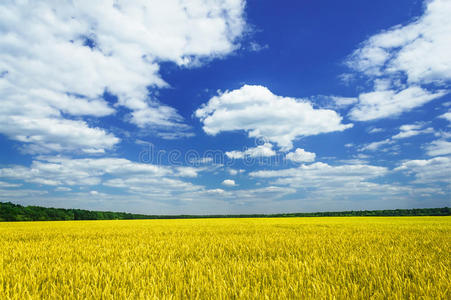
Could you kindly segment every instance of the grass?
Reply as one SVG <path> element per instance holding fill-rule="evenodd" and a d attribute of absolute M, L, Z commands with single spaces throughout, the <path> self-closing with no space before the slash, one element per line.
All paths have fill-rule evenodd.
<path fill-rule="evenodd" d="M 395 299 L 416 298 L 451 299 L 450 278 L 451 217 L 328 217 L 317 218 L 209 219 L 102 221 L 32 222 L 0 223 L 0 299 L 37 299 L 41 298 L 64 299 L 115 299 L 132 298 L 155 299 L 167 298 L 250 299 L 314 298 L 319 299 Z"/>

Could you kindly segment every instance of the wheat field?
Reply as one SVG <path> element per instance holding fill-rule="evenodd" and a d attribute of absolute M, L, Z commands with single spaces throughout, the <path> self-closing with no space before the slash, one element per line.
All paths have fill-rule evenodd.
<path fill-rule="evenodd" d="M 314 299 L 401 299 L 411 298 L 451 299 L 450 280 L 451 217 L 327 217 L 321 218 L 204 219 L 167 220 L 87 221 L 0 223 L 0 299 L 204 299 L 278 299 L 291 298 Z"/>

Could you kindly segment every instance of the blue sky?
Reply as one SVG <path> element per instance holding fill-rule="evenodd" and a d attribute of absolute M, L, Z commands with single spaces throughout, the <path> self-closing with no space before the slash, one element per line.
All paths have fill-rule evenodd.
<path fill-rule="evenodd" d="M 450 206 L 451 202 L 451 19 L 451 2 L 443 0 L 424 1 L 298 1 L 283 5 L 269 1 L 175 1 L 64 1 L 2 2 L 0 9 L 0 201 L 47 206 L 160 214 L 260 213 L 434 207 Z"/>

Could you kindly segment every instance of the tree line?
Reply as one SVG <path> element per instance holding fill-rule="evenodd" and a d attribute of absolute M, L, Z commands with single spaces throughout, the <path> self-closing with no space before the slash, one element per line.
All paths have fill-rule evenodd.
<path fill-rule="evenodd" d="M 310 217 L 343 216 L 447 216 L 451 215 L 451 208 L 448 207 L 438 208 L 405 209 L 385 210 L 374 210 L 352 211 L 301 213 L 260 214 L 224 215 L 148 215 L 127 213 L 123 212 L 95 211 L 76 209 L 48 208 L 37 206 L 24 206 L 7 202 L 0 202 L 0 221 L 48 221 L 71 220 L 114 220 L 147 219 L 174 219 L 197 218 L 246 218 L 250 217 L 254 218 L 265 217 Z"/>

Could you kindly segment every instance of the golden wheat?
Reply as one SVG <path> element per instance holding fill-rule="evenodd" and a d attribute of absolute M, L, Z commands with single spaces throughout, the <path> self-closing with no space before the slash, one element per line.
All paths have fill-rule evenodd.
<path fill-rule="evenodd" d="M 451 217 L 332 217 L 326 218 L 227 219 L 100 221 L 0 223 L 0 299 L 36 299 L 41 298 L 64 299 L 159 299 L 163 298 L 254 299 L 312 298 L 319 299 L 390 299 L 420 298 L 451 299 L 449 274 L 450 266 Z"/>

